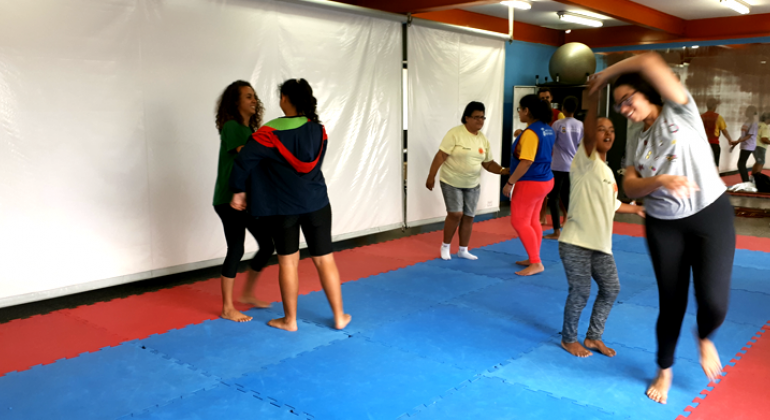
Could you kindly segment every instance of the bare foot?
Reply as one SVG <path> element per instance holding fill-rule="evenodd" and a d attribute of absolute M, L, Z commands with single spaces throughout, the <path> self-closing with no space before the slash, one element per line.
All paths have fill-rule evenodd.
<path fill-rule="evenodd" d="M 593 353 L 584 347 L 578 342 L 568 343 L 561 341 L 561 346 L 571 354 L 577 357 L 584 358 L 588 357 L 593 355 Z"/>
<path fill-rule="evenodd" d="M 271 303 L 269 302 L 264 301 L 260 300 L 253 296 L 242 296 L 239 298 L 239 302 L 251 305 L 257 308 L 267 308 L 271 307 Z"/>
<path fill-rule="evenodd" d="M 649 398 L 654 401 L 662 404 L 666 404 L 668 392 L 671 386 L 673 374 L 671 368 L 659 369 L 658 373 L 646 393 Z"/>
<path fill-rule="evenodd" d="M 343 314 L 342 318 L 339 320 L 335 320 L 335 328 L 339 330 L 341 330 L 345 328 L 350 322 L 352 318 L 352 316 L 348 314 Z"/>
<path fill-rule="evenodd" d="M 698 341 L 700 352 L 700 362 L 706 376 L 713 381 L 719 378 L 722 373 L 722 367 L 718 353 L 712 341 L 706 338 L 707 339 L 699 339 Z"/>
<path fill-rule="evenodd" d="M 287 321 L 285 317 L 283 318 L 279 318 L 268 321 L 268 325 L 272 327 L 292 332 L 298 331 L 296 320 L 291 322 Z"/>
<path fill-rule="evenodd" d="M 222 311 L 221 318 L 238 322 L 247 322 L 252 320 L 252 317 L 244 314 L 234 308 L 227 308 Z"/>
<path fill-rule="evenodd" d="M 616 351 L 614 349 L 606 347 L 602 340 L 594 340 L 586 338 L 584 342 L 585 347 L 591 349 L 595 350 L 604 355 L 609 357 L 613 357 L 616 355 Z"/>
<path fill-rule="evenodd" d="M 560 236 L 560 231 L 557 230 L 552 233 L 544 236 L 543 238 L 546 239 L 551 239 L 558 240 Z"/>
<path fill-rule="evenodd" d="M 542 263 L 535 263 L 537 264 L 532 264 L 530 265 L 526 268 L 522 270 L 515 273 L 516 274 L 522 276 L 529 276 L 540 273 L 544 271 L 544 267 Z"/>
<path fill-rule="evenodd" d="M 541 216 L 540 220 L 540 224 L 543 225 L 547 225 L 547 221 L 545 216 Z"/>
<path fill-rule="evenodd" d="M 515 262 L 515 264 L 523 266 L 529 266 L 531 264 L 528 258 L 525 260 Z"/>

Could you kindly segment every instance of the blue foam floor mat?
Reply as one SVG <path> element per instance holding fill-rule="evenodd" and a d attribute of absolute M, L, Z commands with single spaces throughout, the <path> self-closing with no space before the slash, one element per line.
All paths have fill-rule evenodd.
<path fill-rule="evenodd" d="M 554 395 L 574 400 L 581 404 L 599 405 L 603 410 L 617 414 L 617 418 L 652 419 L 675 419 L 709 383 L 699 364 L 684 360 L 678 360 L 674 368 L 674 382 L 668 397 L 668 404 L 664 405 L 653 402 L 646 397 L 645 392 L 657 369 L 654 354 L 643 350 L 616 346 L 617 355 L 612 358 L 596 355 L 582 359 L 574 357 L 560 347 L 558 340 L 551 340 L 527 354 L 489 372 L 488 376 L 503 378 L 507 381 L 521 384 L 531 389 L 548 392 Z"/>
<path fill-rule="evenodd" d="M 407 318 L 388 324 L 373 331 L 370 336 L 371 340 L 441 362 L 476 371 L 482 371 L 492 367 L 501 361 L 516 357 L 520 354 L 529 350 L 549 338 L 549 334 L 528 324 L 514 323 L 508 319 L 499 317 L 490 317 L 487 313 L 453 305 L 438 305 L 412 315 Z"/>
<path fill-rule="evenodd" d="M 513 239 L 508 241 L 486 246 L 480 249 L 507 254 L 517 257 L 513 261 L 520 259 L 527 259 L 527 254 L 522 242 L 518 239 Z M 543 261 L 550 261 L 559 262 L 561 261 L 558 250 L 558 241 L 552 240 L 543 240 L 541 245 L 540 256 Z"/>
<path fill-rule="evenodd" d="M 316 418 L 377 419 L 394 419 L 410 411 L 419 404 L 430 404 L 446 391 L 475 376 L 473 371 L 461 369 L 380 344 L 372 342 L 361 336 L 355 336 L 298 356 L 283 363 L 269 366 L 260 372 L 244 376 L 236 381 L 239 386 L 271 397 L 279 403 L 296 408 L 298 412 L 310 413 Z"/>
<path fill-rule="evenodd" d="M 473 250 L 480 260 L 433 260 L 342 285 L 345 309 L 354 319 L 344 332 L 332 330 L 332 314 L 323 291 L 299 296 L 299 333 L 289 333 L 267 327 L 264 322 L 282 314 L 281 308 L 248 311 L 256 320 L 243 325 L 216 319 L 55 363 L 0 377 L 0 419 L 72 418 L 79 419 L 112 419 L 130 415 L 147 419 L 198 418 L 323 419 L 471 419 L 542 419 L 677 418 L 709 383 L 698 364 L 693 334 L 695 306 L 693 298 L 684 322 L 675 364 L 675 378 L 668 405 L 652 404 L 643 394 L 655 371 L 655 325 L 657 314 L 657 290 L 644 238 L 615 235 L 615 254 L 622 290 L 607 323 L 604 340 L 618 351 L 618 357 L 574 358 L 559 346 L 567 284 L 556 241 L 543 240 L 542 256 L 547 271 L 531 277 L 517 277 L 515 261 L 526 255 L 518 239 Z M 728 317 L 714 339 L 726 365 L 770 317 L 770 266 L 769 254 L 737 250 Z M 597 289 L 592 282 L 592 294 L 579 323 L 579 337 L 584 339 Z"/>
<path fill-rule="evenodd" d="M 478 292 L 471 293 L 449 302 L 453 304 L 487 312 L 492 316 L 502 317 L 517 320 L 524 324 L 537 328 L 549 336 L 561 331 L 563 320 L 564 305 L 568 294 L 566 289 L 561 291 L 533 285 L 514 282 L 503 282 Z"/>
<path fill-rule="evenodd" d="M 352 320 L 344 331 L 353 334 L 369 330 L 383 324 L 400 318 L 420 310 L 425 306 L 425 299 L 368 285 L 367 280 L 359 280 L 343 283 L 342 288 L 343 303 L 345 312 L 352 315 Z M 320 291 L 301 296 L 298 300 L 297 318 L 331 327 L 333 324 L 333 316 L 324 292 Z"/>
<path fill-rule="evenodd" d="M 216 379 L 169 360 L 156 353 L 128 344 L 89 353 L 83 354 L 76 358 L 58 361 L 54 364 L 34 367 L 29 370 L 0 377 L 0 417 L 5 420 L 20 419 L 24 420 L 62 418 L 83 420 L 90 419 L 114 419 L 153 406 L 166 403 L 182 395 L 213 387 L 219 384 Z"/>
<path fill-rule="evenodd" d="M 731 289 L 730 294 L 730 301 L 726 319 L 733 322 L 742 323 L 759 327 L 763 325 L 770 317 L 770 295 L 762 293 Z M 658 293 L 657 289 L 650 289 L 638 294 L 627 301 L 627 303 L 658 308 Z M 688 301 L 688 305 L 686 313 L 692 315 L 697 315 L 697 305 L 694 294 L 693 288 L 691 286 Z"/>
<path fill-rule="evenodd" d="M 220 385 L 212 389 L 199 391 L 175 400 L 167 404 L 121 418 L 126 420 L 131 419 L 158 420 L 176 420 L 180 419 L 189 420 L 233 419 L 284 420 L 297 420 L 306 419 L 307 417 L 291 411 L 290 407 L 279 407 L 267 399 L 261 397 L 254 393 L 224 385 Z"/>
<path fill-rule="evenodd" d="M 369 277 L 365 281 L 366 285 L 404 294 L 437 303 L 450 300 L 466 293 L 479 290 L 500 282 L 498 278 L 473 274 L 469 272 L 454 270 L 439 266 L 440 264 L 431 265 L 420 263 L 415 265 L 390 272 Z M 467 265 L 482 265 L 487 264 L 476 261 L 462 260 L 467 262 Z M 451 263 L 452 261 L 438 260 L 442 263 Z"/>
<path fill-rule="evenodd" d="M 251 322 L 241 324 L 221 319 L 207 321 L 178 330 L 174 330 L 138 341 L 138 344 L 157 350 L 166 355 L 192 365 L 207 373 L 226 379 L 257 371 L 263 367 L 336 340 L 347 338 L 348 334 L 301 320 L 298 321 L 299 334 L 288 334 L 281 330 L 264 327 L 267 321 L 279 316 L 276 312 L 260 309 L 253 309 L 245 312 L 254 318 Z"/>
<path fill-rule="evenodd" d="M 457 390 L 449 393 L 436 403 L 421 409 L 407 417 L 411 419 L 426 420 L 464 420 L 473 419 L 496 420 L 523 419 L 577 420 L 615 420 L 618 416 L 603 411 L 599 408 L 579 405 L 572 401 L 555 397 L 547 393 L 533 391 L 519 384 L 506 382 L 498 378 L 480 377 Z"/>
<path fill-rule="evenodd" d="M 608 318 L 603 338 L 608 345 L 622 345 L 626 347 L 634 347 L 653 353 L 657 352 L 657 344 L 655 335 L 646 332 L 654 332 L 658 314 L 657 308 L 628 304 L 616 304 Z M 715 345 L 720 352 L 720 356 L 723 366 L 728 364 L 756 332 L 759 328 L 754 326 L 725 321 L 713 337 Z M 676 351 L 676 357 L 694 362 L 699 362 L 699 355 L 695 339 L 696 317 L 688 314 L 684 320 Z M 639 331 L 646 331 L 640 335 Z"/>
<path fill-rule="evenodd" d="M 472 262 L 464 259 L 454 258 L 448 262 L 440 259 L 432 260 L 418 265 L 449 269 L 474 274 L 506 280 L 517 280 L 522 278 L 514 273 L 523 269 L 524 267 L 516 265 L 515 260 L 526 258 L 525 256 L 521 256 L 517 259 L 514 255 L 486 250 L 481 248 L 473 251 L 480 259 Z M 547 272 L 558 270 L 562 270 L 561 262 L 551 261 L 543 261 Z"/>

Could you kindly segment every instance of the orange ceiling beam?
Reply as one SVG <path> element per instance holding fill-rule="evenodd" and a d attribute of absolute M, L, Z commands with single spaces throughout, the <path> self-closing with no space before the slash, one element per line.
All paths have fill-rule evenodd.
<path fill-rule="evenodd" d="M 508 20 L 487 15 L 460 10 L 450 10 L 413 14 L 414 17 L 421 18 L 444 23 L 502 33 L 508 34 Z M 561 46 L 564 42 L 564 35 L 562 31 L 545 28 L 520 22 L 514 22 L 514 39 L 520 41 L 550 45 L 555 46 Z"/>
<path fill-rule="evenodd" d="M 401 14 L 439 11 L 457 8 L 499 3 L 499 0 L 404 0 L 352 0 L 343 2 L 363 7 Z"/>
<path fill-rule="evenodd" d="M 726 39 L 748 37 L 753 37 L 770 36 L 770 14 L 748 14 L 750 15 L 735 16 L 695 20 L 687 21 L 686 36 L 695 39 Z"/>
<path fill-rule="evenodd" d="M 580 7 L 589 11 L 608 16 L 632 24 L 681 36 L 685 36 L 686 26 L 686 20 L 682 19 L 634 2 L 629 0 L 555 0 L 561 3 Z"/>
<path fill-rule="evenodd" d="M 770 13 L 753 15 L 737 16 L 686 21 L 686 29 L 685 34 L 681 36 L 656 30 L 634 26 L 611 27 L 573 30 L 570 34 L 565 35 L 565 42 L 580 42 L 594 48 L 682 42 L 695 42 L 712 40 L 733 39 L 770 36 Z"/>

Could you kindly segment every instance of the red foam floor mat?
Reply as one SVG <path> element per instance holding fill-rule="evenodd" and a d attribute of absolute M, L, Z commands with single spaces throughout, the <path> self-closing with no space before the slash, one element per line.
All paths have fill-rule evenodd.
<path fill-rule="evenodd" d="M 278 265 L 271 265 L 264 268 L 258 279 L 255 291 L 256 298 L 270 302 L 277 302 L 281 301 L 280 289 L 278 279 Z M 299 294 L 305 294 L 322 289 L 315 267 L 310 259 L 302 259 L 299 264 Z M 221 282 L 220 278 L 214 278 L 187 285 L 191 288 L 217 297 L 221 296 Z M 237 274 L 233 291 L 233 299 L 236 303 L 243 289 L 247 275 L 245 272 Z"/>
<path fill-rule="evenodd" d="M 768 384 L 770 384 L 770 340 L 767 333 L 761 334 L 754 343 L 748 343 L 752 347 L 744 348 L 745 354 L 738 354 L 740 360 L 735 361 L 735 366 L 725 366 L 726 375 L 714 387 L 712 391 L 704 391 L 705 399 L 694 401 L 699 403 L 697 407 L 686 409 L 692 413 L 686 418 L 692 420 L 710 420 L 719 419 L 742 420 L 753 420 L 766 419 L 770 416 L 767 411 Z M 770 325 L 764 325 L 766 332 Z"/>
<path fill-rule="evenodd" d="M 27 369 L 34 365 L 52 363 L 58 359 L 75 357 L 82 353 L 120 344 L 125 339 L 98 327 L 65 315 L 61 310 L 52 313 L 11 321 L 2 325 L 0 329 L 0 370 L 0 376 L 12 371 L 19 371 Z"/>
<path fill-rule="evenodd" d="M 66 314 L 102 328 L 120 337 L 125 341 L 144 338 L 150 335 L 164 333 L 170 330 L 216 318 L 221 314 L 221 299 L 213 299 L 211 295 L 185 285 L 129 297 L 60 311 Z M 247 305 L 235 305 L 240 309 L 248 309 Z"/>

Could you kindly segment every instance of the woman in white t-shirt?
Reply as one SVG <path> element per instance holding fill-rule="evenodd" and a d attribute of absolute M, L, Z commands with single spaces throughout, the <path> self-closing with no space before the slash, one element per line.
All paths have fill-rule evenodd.
<path fill-rule="evenodd" d="M 612 170 L 606 163 L 606 157 L 615 140 L 614 126 L 608 118 L 597 118 L 598 94 L 589 96 L 588 112 L 585 122 L 585 135 L 572 161 L 569 173 L 571 185 L 568 219 L 559 238 L 559 250 L 569 285 L 569 293 L 565 306 L 561 345 L 570 353 L 578 357 L 587 357 L 593 354 L 587 349 L 594 349 L 611 358 L 617 353 L 613 349 L 606 347 L 602 340 L 605 323 L 620 290 L 620 286 L 614 258 L 612 254 L 612 236 L 614 213 L 621 213 L 645 215 L 643 207 L 624 204 L 617 200 L 617 187 Z M 590 325 L 583 346 L 577 341 L 577 329 L 580 317 L 589 297 L 592 276 L 597 283 L 599 290 L 591 315 Z"/>
<path fill-rule="evenodd" d="M 750 180 L 747 165 L 748 158 L 753 155 L 758 143 L 758 125 L 755 119 L 757 112 L 756 107 L 752 105 L 747 107 L 745 112 L 746 122 L 742 125 L 740 138 L 730 143 L 731 145 L 731 152 L 739 143 L 741 147 L 739 159 L 737 163 L 739 173 L 743 182 L 749 182 Z"/>
<path fill-rule="evenodd" d="M 648 398 L 664 404 L 671 385 L 675 349 L 686 309 L 691 271 L 698 305 L 698 341 L 701 365 L 707 376 L 713 380 L 721 374 L 721 365 L 717 351 L 710 337 L 723 322 L 727 311 L 735 246 L 734 213 L 723 183 L 713 165 L 713 156 L 699 112 L 694 100 L 662 58 L 657 53 L 649 53 L 624 60 L 593 76 L 589 82 L 590 92 L 596 92 L 614 79 L 613 94 L 616 110 L 634 123 L 643 123 L 644 127 L 639 134 L 628 139 L 626 147 L 626 166 L 623 184 L 626 196 L 645 199 L 647 242 L 658 285 L 660 309 L 656 330 L 658 346 L 658 373 L 647 391 Z"/>

